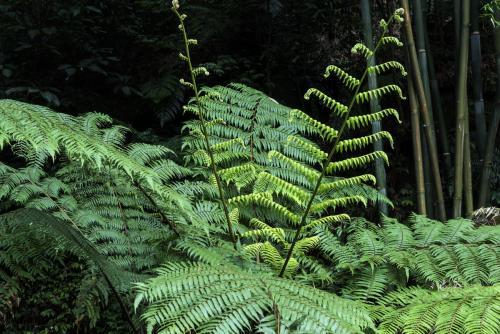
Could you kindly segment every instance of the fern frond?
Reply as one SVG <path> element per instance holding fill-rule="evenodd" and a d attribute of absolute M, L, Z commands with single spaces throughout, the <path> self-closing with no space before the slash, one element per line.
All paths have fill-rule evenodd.
<path fill-rule="evenodd" d="M 407 74 L 403 65 L 400 63 L 396 61 L 389 61 L 384 63 L 373 66 L 371 66 L 367 68 L 369 74 L 370 73 L 380 75 L 392 69 L 399 70 L 402 76 L 406 76 Z"/>
<path fill-rule="evenodd" d="M 324 105 L 330 109 L 330 111 L 340 117 L 344 116 L 347 112 L 348 108 L 347 106 L 335 100 L 324 93 L 315 88 L 311 88 L 304 94 L 304 99 L 309 100 L 311 96 L 315 97 Z"/>
<path fill-rule="evenodd" d="M 148 305 L 142 316 L 151 331 L 155 330 L 185 332 L 190 330 L 201 331 L 208 325 L 208 333 L 221 328 L 226 333 L 236 333 L 251 330 L 253 326 L 265 317 L 271 315 L 278 316 L 278 321 L 288 328 L 295 327 L 297 331 L 310 333 L 329 332 L 333 329 L 337 333 L 361 333 L 364 328 L 374 328 L 365 308 L 358 303 L 341 299 L 331 294 L 289 280 L 268 276 L 264 274 L 243 272 L 231 267 L 213 267 L 201 265 L 170 264 L 157 271 L 158 276 L 137 285 L 136 308 L 145 301 Z"/>
<path fill-rule="evenodd" d="M 369 145 L 379 140 L 386 139 L 393 148 L 393 137 L 389 132 L 385 131 L 381 131 L 376 133 L 366 136 L 350 139 L 343 140 L 338 143 L 336 148 L 336 152 L 340 153 L 358 150 L 364 148 Z"/>
<path fill-rule="evenodd" d="M 325 72 L 324 77 L 327 78 L 333 73 L 341 80 L 343 84 L 347 86 L 349 89 L 353 89 L 357 88 L 360 84 L 360 80 L 352 76 L 340 68 L 334 65 L 330 65 L 326 68 Z"/>
<path fill-rule="evenodd" d="M 378 159 L 382 159 L 387 165 L 389 162 L 388 157 L 386 153 L 382 151 L 376 151 L 368 154 L 339 161 L 330 163 L 326 168 L 326 173 L 333 173 L 339 171 L 344 171 L 359 167 L 364 166 Z"/>
<path fill-rule="evenodd" d="M 397 110 L 389 108 L 390 109 L 385 109 L 375 113 L 367 114 L 356 116 L 352 116 L 347 119 L 346 125 L 348 128 L 353 130 L 371 125 L 372 122 L 379 121 L 386 117 L 391 115 L 395 117 L 398 122 L 401 123 Z"/>
<path fill-rule="evenodd" d="M 415 288 L 394 292 L 382 299 L 382 306 L 375 308 L 374 317 L 380 321 L 379 329 L 381 333 L 423 333 L 490 334 L 497 333 L 500 326 L 500 320 L 498 316 L 500 309 L 500 291 L 498 286 L 489 287 L 473 286 L 466 288 L 449 288 L 438 291 L 432 291 Z"/>
<path fill-rule="evenodd" d="M 356 95 L 355 100 L 357 104 L 368 102 L 374 99 L 379 99 L 388 94 L 394 93 L 398 95 L 400 99 L 404 100 L 405 98 L 400 87 L 394 84 L 390 84 L 385 86 L 366 91 L 360 92 Z"/>

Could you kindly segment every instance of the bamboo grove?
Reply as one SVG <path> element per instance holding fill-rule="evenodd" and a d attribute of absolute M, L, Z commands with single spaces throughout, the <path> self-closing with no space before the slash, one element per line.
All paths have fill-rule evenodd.
<path fill-rule="evenodd" d="M 499 122 L 496 101 L 490 115 L 486 116 L 481 69 L 481 36 L 479 30 L 479 21 L 486 16 L 490 19 L 493 32 L 495 52 L 498 58 L 498 39 L 499 33 L 498 26 L 499 4 L 496 0 L 485 5 L 478 1 L 454 1 L 455 42 L 457 51 L 455 55 L 456 103 L 454 108 L 444 108 L 440 93 L 426 26 L 426 2 L 415 0 L 410 8 L 409 1 L 401 1 L 401 6 L 406 10 L 405 37 L 407 46 L 408 64 L 411 73 L 408 77 L 408 85 L 412 118 L 413 144 L 417 193 L 418 212 L 442 220 L 448 217 L 470 217 L 474 210 L 488 205 L 490 196 L 490 176 Z M 451 123 L 451 117 L 445 114 L 454 115 L 455 127 Z M 473 184 L 473 178 L 479 181 Z M 454 142 L 454 150 L 450 147 Z M 449 130 L 454 128 L 454 134 Z M 469 82 L 472 93 L 469 90 Z"/>
<path fill-rule="evenodd" d="M 496 2 L 480 9 L 478 1 L 457 1 L 457 75 L 455 149 L 448 141 L 450 137 L 426 35 L 424 2 L 401 0 L 401 6 L 373 29 L 370 0 L 360 0 L 363 40 L 352 46 L 351 57 L 359 66 L 349 71 L 333 63 L 325 68 L 323 79 L 342 85 L 345 95 L 310 86 L 304 93 L 304 105 L 319 105 L 328 112 L 328 122 L 322 122 L 301 109 L 285 106 L 266 94 L 243 83 L 209 86 L 202 83 L 211 72 L 195 60 L 198 41 L 190 35 L 189 20 L 178 0 L 172 0 L 171 12 L 177 20 L 183 47 L 177 56 L 187 72 L 179 83 L 190 93 L 178 149 L 142 139 L 135 131 L 96 111 L 75 117 L 38 105 L 7 99 L 0 99 L 0 149 L 6 158 L 0 162 L 0 326 L 8 323 L 22 303 L 28 290 L 63 264 L 78 263 L 74 320 L 67 328 L 52 329 L 54 333 L 286 333 L 497 334 L 500 330 L 500 227 L 492 222 L 499 214 L 497 208 L 472 212 L 488 203 L 488 183 L 500 114 L 497 104 L 491 121 L 487 121 L 481 85 L 480 44 L 477 20 L 481 12 L 491 16 L 495 31 L 495 47 L 500 49 Z M 401 123 L 399 106 L 405 102 L 410 106 L 418 210 L 403 221 L 390 217 L 394 205 L 387 192 L 387 178 L 395 139 L 385 125 Z M 481 189 L 473 190 L 470 124 L 476 126 L 477 151 L 481 153 Z M 469 53 L 473 79 L 474 121 L 469 124 L 467 92 Z M 370 207 L 379 215 L 374 222 L 358 214 Z M 405 55 L 402 61 L 392 56 Z"/>

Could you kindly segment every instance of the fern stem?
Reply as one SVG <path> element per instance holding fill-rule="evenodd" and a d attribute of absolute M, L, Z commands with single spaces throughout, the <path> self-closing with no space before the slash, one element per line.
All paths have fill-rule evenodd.
<path fill-rule="evenodd" d="M 369 66 L 367 65 L 352 97 L 345 115 L 332 147 L 326 159 L 323 163 L 321 173 L 316 182 L 314 189 L 303 213 L 301 217 L 300 222 L 297 228 L 283 265 L 279 274 L 279 277 L 283 277 L 289 262 L 292 256 L 294 248 L 299 239 L 302 228 L 304 226 L 312 206 L 314 200 L 318 193 L 322 181 L 326 174 L 326 170 L 328 166 L 332 161 L 334 153 L 336 152 L 337 146 L 346 127 L 349 116 L 355 104 L 357 96 L 364 82 L 368 75 L 368 70 Z M 394 15 L 392 15 L 384 29 L 376 45 L 370 58 L 375 56 L 377 51 L 381 45 L 381 43 L 386 34 L 389 27 L 394 19 Z"/>
<path fill-rule="evenodd" d="M 184 18 L 174 6 L 172 9 L 180 21 L 180 29 L 182 32 L 185 48 L 186 56 L 185 54 L 186 60 L 190 74 L 192 87 L 195 95 L 195 101 L 198 108 L 198 111 L 201 124 L 201 128 L 210 161 L 212 172 L 216 181 L 217 186 L 221 203 L 227 223 L 228 231 L 229 234 L 234 247 L 236 250 L 236 240 L 231 221 L 227 201 L 224 194 L 224 190 L 222 184 L 215 161 L 214 155 L 209 140 L 208 131 L 207 131 L 205 118 L 203 114 L 203 108 L 200 100 L 199 91 L 197 85 L 190 54 L 189 42 L 184 22 Z"/>
<path fill-rule="evenodd" d="M 153 197 L 149 194 L 147 192 L 137 181 L 134 181 L 134 184 L 146 198 L 158 211 L 158 212 L 162 218 L 163 221 L 167 224 L 168 224 L 171 229 L 176 235 L 178 237 L 180 237 L 180 233 L 178 232 L 177 227 L 173 221 L 167 218 L 163 211 L 156 203 L 156 202 Z"/>

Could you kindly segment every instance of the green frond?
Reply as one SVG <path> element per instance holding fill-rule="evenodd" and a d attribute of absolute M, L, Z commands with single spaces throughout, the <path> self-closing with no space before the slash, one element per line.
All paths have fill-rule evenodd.
<path fill-rule="evenodd" d="M 399 123 L 401 123 L 397 110 L 389 108 L 390 109 L 385 109 L 375 113 L 366 114 L 357 116 L 352 116 L 347 119 L 346 125 L 348 128 L 353 130 L 371 125 L 372 122 L 379 121 L 389 116 L 394 116 Z"/>
<path fill-rule="evenodd" d="M 341 117 L 345 115 L 348 110 L 347 106 L 335 100 L 324 93 L 315 88 L 311 88 L 304 94 L 304 99 L 309 100 L 311 96 L 315 97 L 325 106 L 330 109 L 330 111 L 337 115 Z"/>
<path fill-rule="evenodd" d="M 401 47 L 404 45 L 397 37 L 393 36 L 386 36 L 382 38 L 381 37 L 380 44 L 381 46 L 390 45 L 392 45 L 397 47 Z"/>
<path fill-rule="evenodd" d="M 394 141 L 392 135 L 386 131 L 382 131 L 366 136 L 356 138 L 343 140 L 339 142 L 336 148 L 336 152 L 340 153 L 352 151 L 359 150 L 379 140 L 386 139 L 393 148 Z"/>
<path fill-rule="evenodd" d="M 297 186 L 283 180 L 277 177 L 266 172 L 261 172 L 257 177 L 253 190 L 256 193 L 263 193 L 268 192 L 274 194 L 279 195 L 285 198 L 288 198 L 294 201 L 299 205 L 306 202 L 309 199 L 310 195 L 309 193 Z"/>
<path fill-rule="evenodd" d="M 307 123 L 314 131 L 310 134 L 318 134 L 324 139 L 329 141 L 333 141 L 338 135 L 338 131 L 316 120 L 309 116 L 305 113 L 297 109 L 290 110 L 290 121 L 293 123 L 295 119 L 301 120 Z"/>
<path fill-rule="evenodd" d="M 340 214 L 336 215 L 326 216 L 319 219 L 311 220 L 308 224 L 304 226 L 304 230 L 311 230 L 319 226 L 327 225 L 332 224 L 337 224 L 343 222 L 349 221 L 350 220 L 350 216 L 346 214 Z"/>
<path fill-rule="evenodd" d="M 294 145 L 301 149 L 307 154 L 314 158 L 314 161 L 323 161 L 327 158 L 328 154 L 317 147 L 317 146 L 310 143 L 297 136 L 288 136 L 287 141 L 290 145 Z"/>
<path fill-rule="evenodd" d="M 326 78 L 327 78 L 333 73 L 340 79 L 342 83 L 348 87 L 349 89 L 353 89 L 357 88 L 360 84 L 360 80 L 352 76 L 340 68 L 334 65 L 329 65 L 326 69 L 324 76 Z"/>
<path fill-rule="evenodd" d="M 402 76 L 406 76 L 407 74 L 406 70 L 402 64 L 396 61 L 389 61 L 384 63 L 373 66 L 368 67 L 367 69 L 368 73 L 370 73 L 380 75 L 392 69 L 399 70 Z"/>
<path fill-rule="evenodd" d="M 272 198 L 269 194 L 261 193 L 253 193 L 248 195 L 242 195 L 234 197 L 229 199 L 229 204 L 236 205 L 246 205 L 257 204 L 261 206 L 266 208 L 271 209 L 287 220 L 294 225 L 299 222 L 299 217 L 284 206 L 278 203 L 274 202 Z"/>
<path fill-rule="evenodd" d="M 361 196 L 352 196 L 348 197 L 338 198 L 332 199 L 328 199 L 316 204 L 311 205 L 311 213 L 317 213 L 326 211 L 326 209 L 330 208 L 334 209 L 340 207 L 345 207 L 351 205 L 361 204 L 366 207 L 367 203 L 367 199 Z"/>
<path fill-rule="evenodd" d="M 320 193 L 328 192 L 332 190 L 344 188 L 362 183 L 371 182 L 373 185 L 376 184 L 376 177 L 371 174 L 363 174 L 363 175 L 342 179 L 331 182 L 324 183 L 320 185 L 319 192 Z"/>
<path fill-rule="evenodd" d="M 358 93 L 355 98 L 356 103 L 360 104 L 363 103 L 368 102 L 374 99 L 379 99 L 388 94 L 394 93 L 397 94 L 400 99 L 404 100 L 405 98 L 402 91 L 400 87 L 394 84 L 389 84 L 389 85 Z"/>
<path fill-rule="evenodd" d="M 381 333 L 397 333 L 478 334 L 498 333 L 500 326 L 500 319 L 498 315 L 500 311 L 500 287 L 496 286 L 489 287 L 479 286 L 472 286 L 467 288 L 448 288 L 436 291 L 432 291 L 416 288 L 407 289 L 391 293 L 382 299 L 381 307 L 374 307 L 374 318 L 381 322 L 378 328 Z"/>
<path fill-rule="evenodd" d="M 326 168 L 326 172 L 331 174 L 340 171 L 344 171 L 365 166 L 371 163 L 377 159 L 383 159 L 387 165 L 389 162 L 388 157 L 386 153 L 382 151 L 376 151 L 368 154 L 339 161 L 330 163 Z"/>
<path fill-rule="evenodd" d="M 352 47 L 351 52 L 353 54 L 360 54 L 367 59 L 373 56 L 373 51 L 368 48 L 365 44 L 361 43 L 357 43 Z"/>
<path fill-rule="evenodd" d="M 315 180 L 319 177 L 320 173 L 316 170 L 315 170 L 310 167 L 298 162 L 297 161 L 286 156 L 279 152 L 275 151 L 270 151 L 268 155 L 269 159 L 273 159 L 278 161 L 283 164 L 283 167 L 292 169 L 300 173 L 306 177 L 311 182 Z"/>
<path fill-rule="evenodd" d="M 361 304 L 339 298 L 329 293 L 288 280 L 257 273 L 244 272 L 231 267 L 217 267 L 201 265 L 170 264 L 157 271 L 157 276 L 145 282 L 137 284 L 136 308 L 143 303 L 147 303 L 147 308 L 142 317 L 147 324 L 150 332 L 155 330 L 161 333 L 174 332 L 182 333 L 192 330 L 213 333 L 239 333 L 250 330 L 267 316 L 280 317 L 276 319 L 287 328 L 296 327 L 297 332 L 308 333 L 361 333 L 365 329 L 374 327 L 365 309 Z"/>

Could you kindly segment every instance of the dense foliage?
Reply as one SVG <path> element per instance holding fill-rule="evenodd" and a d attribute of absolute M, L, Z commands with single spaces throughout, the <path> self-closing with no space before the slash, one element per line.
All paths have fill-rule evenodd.
<path fill-rule="evenodd" d="M 374 187 L 378 181 L 371 171 L 374 161 L 389 163 L 388 147 L 395 141 L 389 130 L 372 131 L 373 122 L 401 123 L 398 110 L 390 107 L 372 113 L 365 107 L 374 101 L 395 104 L 406 97 L 398 82 L 407 75 L 404 65 L 392 58 L 392 50 L 403 46 L 398 34 L 405 10 L 397 9 L 387 21 L 382 20 L 373 47 L 359 41 L 350 52 L 359 60 L 361 71 L 349 71 L 336 65 L 327 66 L 323 76 L 342 88 L 333 98 L 324 88 L 308 88 L 304 96 L 329 114 L 325 123 L 298 109 L 287 107 L 260 91 L 240 83 L 200 87 L 199 80 L 218 70 L 215 64 L 196 65 L 191 55 L 199 41 L 190 38 L 188 20 L 177 0 L 171 1 L 185 45 L 178 58 L 189 68 L 181 82 L 166 80 L 174 88 L 154 102 L 170 104 L 162 118 L 177 113 L 181 101 L 176 94 L 192 96 L 183 107 L 187 115 L 179 137 L 166 142 L 116 123 L 109 115 L 94 112 L 75 116 L 35 104 L 8 99 L 0 100 L 0 272 L 0 324 L 7 333 L 83 333 L 254 333 L 498 333 L 500 326 L 500 226 L 479 224 L 463 217 L 441 222 L 416 213 L 401 221 L 382 214 L 373 221 L 360 217 L 366 209 L 377 213 L 376 204 L 394 205 L 389 198 Z M 55 106 L 71 107 L 49 91 L 26 88 L 8 93 L 36 93 Z M 373 89 L 369 81 L 372 75 L 390 74 L 392 79 Z M 280 1 L 269 1 L 267 9 L 271 14 L 282 6 Z M 37 319 L 30 319 L 22 309 L 38 310 Z M 138 93 L 122 83 L 120 90 L 126 95 Z M 87 5 L 84 10 L 98 13 L 104 9 Z M 374 143 L 384 141 L 387 150 L 374 148 Z M 63 68 L 69 76 L 75 75 L 70 65 Z M 8 4 L 9 13 L 16 13 L 16 4 Z M 151 83 L 143 91 L 153 94 Z"/>

